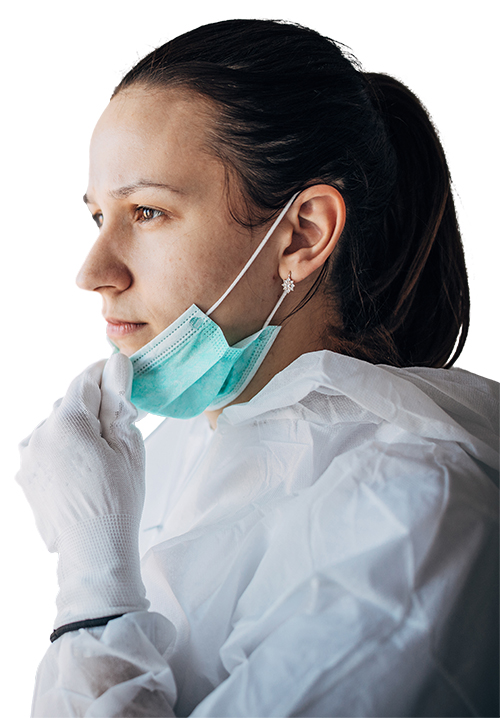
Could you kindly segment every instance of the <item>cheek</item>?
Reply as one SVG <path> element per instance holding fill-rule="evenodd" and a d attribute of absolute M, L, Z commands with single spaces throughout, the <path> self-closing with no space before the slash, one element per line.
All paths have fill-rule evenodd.
<path fill-rule="evenodd" d="M 144 305 L 166 327 L 194 303 L 205 312 L 223 295 L 251 255 L 252 245 L 249 236 L 220 222 L 205 223 L 201 218 L 194 224 L 197 229 L 177 235 L 173 233 L 153 238 L 150 243 L 138 246 L 133 258 L 136 289 Z"/>
<path fill-rule="evenodd" d="M 194 270 L 189 256 L 181 256 L 180 252 L 164 252 L 158 251 L 151 254 L 147 262 L 143 260 L 136 270 L 136 294 L 143 306 L 147 309 L 148 315 L 156 330 L 160 331 L 177 319 L 185 310 L 198 301 L 203 291 L 203 283 L 198 275 Z"/>

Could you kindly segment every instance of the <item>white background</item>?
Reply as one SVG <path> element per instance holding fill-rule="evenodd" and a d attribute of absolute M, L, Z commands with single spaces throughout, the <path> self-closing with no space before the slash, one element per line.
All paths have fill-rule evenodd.
<path fill-rule="evenodd" d="M 480 0 L 472 4 L 445 0 L 412 2 L 380 0 L 304 1 L 254 0 L 250 3 L 214 1 L 199 4 L 153 0 L 89 0 L 82 2 L 19 0 L 3 13 L 0 31 L 1 72 L 1 183 L 2 401 L 1 450 L 4 463 L 0 511 L 3 569 L 1 619 L 2 655 L 0 713 L 11 718 L 28 715 L 35 669 L 47 646 L 54 616 L 56 558 L 48 554 L 35 529 L 31 511 L 13 478 L 18 467 L 17 443 L 43 419 L 74 376 L 93 361 L 109 354 L 98 297 L 78 290 L 73 280 L 94 238 L 96 229 L 82 201 L 87 179 L 87 150 L 90 133 L 120 77 L 144 54 L 179 33 L 208 22 L 231 17 L 268 17 L 292 20 L 311 27 L 350 46 L 367 70 L 392 73 L 411 87 L 428 108 L 442 136 L 455 184 L 471 285 L 472 317 L 469 341 L 457 365 L 498 380 L 498 225 L 497 174 L 498 91 L 494 3 Z"/>

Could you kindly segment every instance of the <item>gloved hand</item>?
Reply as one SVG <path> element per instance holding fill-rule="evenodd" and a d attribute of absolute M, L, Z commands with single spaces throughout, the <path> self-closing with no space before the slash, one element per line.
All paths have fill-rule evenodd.
<path fill-rule="evenodd" d="M 57 402 L 51 415 L 20 445 L 21 467 L 17 477 L 32 507 L 38 528 L 49 550 L 59 552 L 58 574 L 60 590 L 57 601 L 58 611 L 55 627 L 75 621 L 146 609 L 149 605 L 140 574 L 138 544 L 139 523 L 143 508 L 145 488 L 144 472 L 145 464 L 144 445 L 140 432 L 133 424 L 137 417 L 137 411 L 130 401 L 132 381 L 132 364 L 124 354 L 117 353 L 87 369 L 72 382 L 65 397 Z"/>

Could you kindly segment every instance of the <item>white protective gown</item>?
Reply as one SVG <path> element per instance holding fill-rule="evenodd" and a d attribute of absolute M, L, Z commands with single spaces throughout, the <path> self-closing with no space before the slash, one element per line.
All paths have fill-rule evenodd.
<path fill-rule="evenodd" d="M 273 379 L 251 402 L 226 408 L 214 433 L 203 416 L 187 421 L 167 419 L 147 441 L 147 492 L 142 531 L 143 578 L 152 608 L 113 620 L 106 627 L 65 634 L 49 647 L 38 672 L 33 711 L 35 716 L 286 716 L 498 716 L 498 489 L 498 384 L 461 370 L 407 369 L 379 366 L 325 351 L 304 355 Z"/>

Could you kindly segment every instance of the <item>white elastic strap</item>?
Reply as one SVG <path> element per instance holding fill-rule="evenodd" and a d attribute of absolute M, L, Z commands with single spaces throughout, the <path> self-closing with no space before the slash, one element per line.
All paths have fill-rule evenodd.
<path fill-rule="evenodd" d="M 274 308 L 266 320 L 262 328 L 263 329 L 267 327 L 283 301 L 287 295 L 289 293 L 285 291 L 284 290 Z"/>
<path fill-rule="evenodd" d="M 261 251 L 272 234 L 300 192 L 297 192 L 289 201 L 279 215 L 267 233 L 246 264 L 233 282 L 222 296 L 206 313 L 207 317 L 211 315 L 228 295 L 246 272 Z M 281 303 L 285 295 L 283 294 L 266 322 L 264 326 L 268 326 L 267 325 Z"/>

